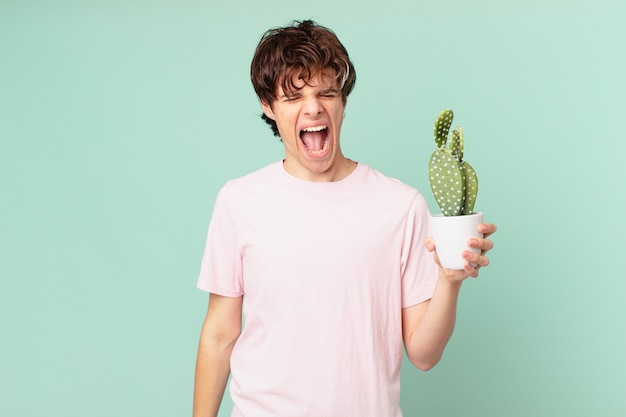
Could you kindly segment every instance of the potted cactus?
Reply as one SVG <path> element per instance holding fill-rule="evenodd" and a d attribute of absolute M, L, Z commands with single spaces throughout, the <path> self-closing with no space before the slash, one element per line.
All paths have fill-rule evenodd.
<path fill-rule="evenodd" d="M 453 269 L 463 269 L 466 261 L 462 256 L 463 250 L 479 251 L 467 245 L 468 240 L 473 237 L 483 237 L 477 230 L 477 226 L 483 222 L 483 214 L 474 212 L 478 188 L 478 181 L 476 173 L 471 165 L 463 159 L 464 155 L 464 139 L 462 127 L 458 126 L 450 133 L 453 117 L 453 110 L 447 109 L 441 112 L 435 121 L 434 138 L 437 146 L 432 155 L 429 162 L 429 183 L 435 199 L 443 214 L 436 214 L 431 217 L 431 224 L 439 261 L 444 268 Z"/>

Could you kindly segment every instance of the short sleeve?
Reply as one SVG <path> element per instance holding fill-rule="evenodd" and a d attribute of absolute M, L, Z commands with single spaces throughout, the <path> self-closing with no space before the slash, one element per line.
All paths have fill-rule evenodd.
<path fill-rule="evenodd" d="M 242 260 L 241 253 L 238 246 L 238 238 L 234 220 L 232 217 L 233 211 L 229 209 L 229 200 L 226 185 L 218 194 L 214 207 L 207 233 L 207 237 L 197 284 L 198 288 L 208 292 L 230 297 L 237 297 L 243 295 Z"/>
<path fill-rule="evenodd" d="M 418 304 L 431 298 L 435 287 L 438 275 L 438 269 L 432 255 L 424 246 L 425 239 L 431 235 L 430 224 L 430 213 L 427 203 L 422 195 L 417 193 L 407 214 L 404 232 L 404 237 L 402 249 L 402 308 Z"/>

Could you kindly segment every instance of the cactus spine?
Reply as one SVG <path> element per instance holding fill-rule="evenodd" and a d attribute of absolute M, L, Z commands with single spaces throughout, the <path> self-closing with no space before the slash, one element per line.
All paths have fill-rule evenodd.
<path fill-rule="evenodd" d="M 476 173 L 470 164 L 463 160 L 464 146 L 463 129 L 459 126 L 450 134 L 450 146 L 446 147 L 453 118 L 453 110 L 447 109 L 440 113 L 435 122 L 434 137 L 437 148 L 431 156 L 429 164 L 429 182 L 438 205 L 445 216 L 456 216 L 474 213 L 473 212 L 478 190 L 478 182 Z"/>

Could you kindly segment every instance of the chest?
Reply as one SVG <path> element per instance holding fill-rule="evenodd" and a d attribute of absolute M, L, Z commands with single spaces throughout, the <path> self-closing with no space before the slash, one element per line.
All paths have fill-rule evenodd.
<path fill-rule="evenodd" d="M 260 207 L 246 219 L 242 219 L 240 242 L 245 290 L 247 294 L 264 293 L 278 294 L 300 292 L 350 291 L 356 288 L 380 288 L 391 283 L 399 274 L 404 218 L 400 211 L 395 212 L 387 202 L 366 199 L 328 202 L 321 197 L 316 199 L 294 200 L 280 206 L 266 209 Z"/>

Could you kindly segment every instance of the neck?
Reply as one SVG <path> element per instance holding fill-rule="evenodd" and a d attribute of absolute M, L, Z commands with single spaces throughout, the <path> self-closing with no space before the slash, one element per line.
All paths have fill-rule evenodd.
<path fill-rule="evenodd" d="M 334 182 L 341 181 L 352 173 L 356 168 L 358 164 L 356 162 L 344 157 L 340 157 L 333 165 L 330 169 L 323 171 L 317 172 L 297 166 L 292 166 L 287 159 L 283 159 L 283 166 L 286 172 L 295 177 L 306 181 L 317 182 Z"/>

